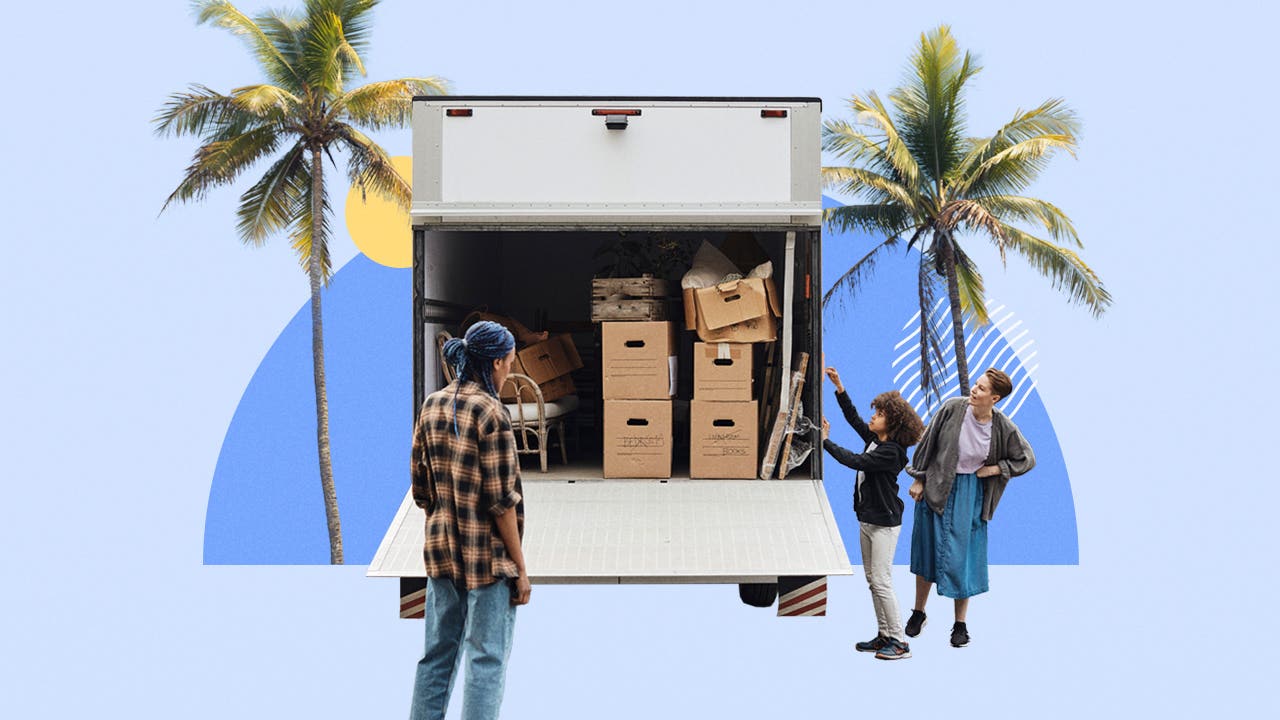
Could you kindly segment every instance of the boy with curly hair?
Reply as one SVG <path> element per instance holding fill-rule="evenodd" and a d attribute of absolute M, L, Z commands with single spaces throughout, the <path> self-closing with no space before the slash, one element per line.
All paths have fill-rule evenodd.
<path fill-rule="evenodd" d="M 924 425 L 910 404 L 896 391 L 881 393 L 871 403 L 874 412 L 869 421 L 864 422 L 847 394 L 836 369 L 828 366 L 824 371 L 835 387 L 837 400 L 846 419 L 866 444 L 863 453 L 854 453 L 828 439 L 830 424 L 823 418 L 823 445 L 827 452 L 840 463 L 857 471 L 854 492 L 854 507 L 860 526 L 860 543 L 865 575 L 869 585 L 878 624 L 878 635 L 870 641 L 856 643 L 855 649 L 861 652 L 874 652 L 876 658 L 884 660 L 905 659 L 911 655 L 903 630 L 892 582 L 893 559 L 901 526 L 904 504 L 899 495 L 898 474 L 907 464 L 907 448 L 917 443 L 924 432 Z"/>

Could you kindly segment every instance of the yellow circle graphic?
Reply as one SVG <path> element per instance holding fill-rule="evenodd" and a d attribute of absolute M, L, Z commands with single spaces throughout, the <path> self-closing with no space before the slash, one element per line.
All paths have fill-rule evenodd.
<path fill-rule="evenodd" d="M 409 268 L 412 264 L 412 230 L 408 211 L 398 207 L 392 202 L 370 192 L 362 199 L 360 189 L 353 185 L 347 196 L 345 210 L 347 228 L 357 248 L 373 261 L 388 267 Z M 392 157 L 393 166 L 412 185 L 412 171 L 411 158 L 403 156 Z"/>

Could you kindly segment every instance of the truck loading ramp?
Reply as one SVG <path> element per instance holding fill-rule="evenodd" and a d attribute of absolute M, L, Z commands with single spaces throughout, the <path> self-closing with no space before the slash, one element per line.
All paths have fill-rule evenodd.
<path fill-rule="evenodd" d="M 523 479 L 526 518 L 524 549 L 531 582 L 546 584 L 637 584 L 773 582 L 778 576 L 816 576 L 847 575 L 853 573 L 820 480 L 627 480 L 609 479 L 561 480 Z M 423 577 L 424 516 L 407 493 L 367 572 L 369 577 Z"/>

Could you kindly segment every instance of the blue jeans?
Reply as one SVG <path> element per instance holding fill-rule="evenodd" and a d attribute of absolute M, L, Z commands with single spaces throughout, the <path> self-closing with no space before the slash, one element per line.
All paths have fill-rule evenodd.
<path fill-rule="evenodd" d="M 503 695 L 506 665 L 511 646 L 516 610 L 510 603 L 510 587 L 505 578 L 468 592 L 462 584 L 447 578 L 428 578 L 425 608 L 425 653 L 417 665 L 410 720 L 443 720 L 458 669 L 459 649 L 465 639 L 466 675 L 464 689 L 463 720 L 497 720 Z"/>

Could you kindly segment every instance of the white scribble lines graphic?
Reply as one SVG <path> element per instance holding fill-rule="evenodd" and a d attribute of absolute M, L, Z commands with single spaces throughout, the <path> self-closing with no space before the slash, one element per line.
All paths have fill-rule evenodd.
<path fill-rule="evenodd" d="M 987 306 L 990 325 L 978 327 L 971 312 L 964 314 L 962 327 L 966 346 L 966 357 L 971 374 L 978 374 L 990 366 L 1008 373 L 1015 389 L 1009 397 L 1001 399 L 997 406 L 1008 417 L 1013 418 L 1037 386 L 1033 375 L 1040 365 L 1032 362 L 1039 352 L 1033 349 L 1035 342 L 1012 310 L 989 299 Z M 959 394 L 959 380 L 953 357 L 942 366 L 933 368 L 935 377 L 946 376 L 939 384 L 941 396 L 931 407 L 925 408 L 925 395 L 919 381 L 922 374 L 920 362 L 920 314 L 918 310 L 903 326 L 904 337 L 894 346 L 894 351 L 900 353 L 891 364 L 897 371 L 893 380 L 899 391 L 915 408 L 926 422 L 941 402 Z M 935 332 L 950 339 L 943 348 L 943 356 L 954 356 L 955 340 L 950 328 L 950 311 L 943 298 L 936 303 L 929 314 Z"/>

